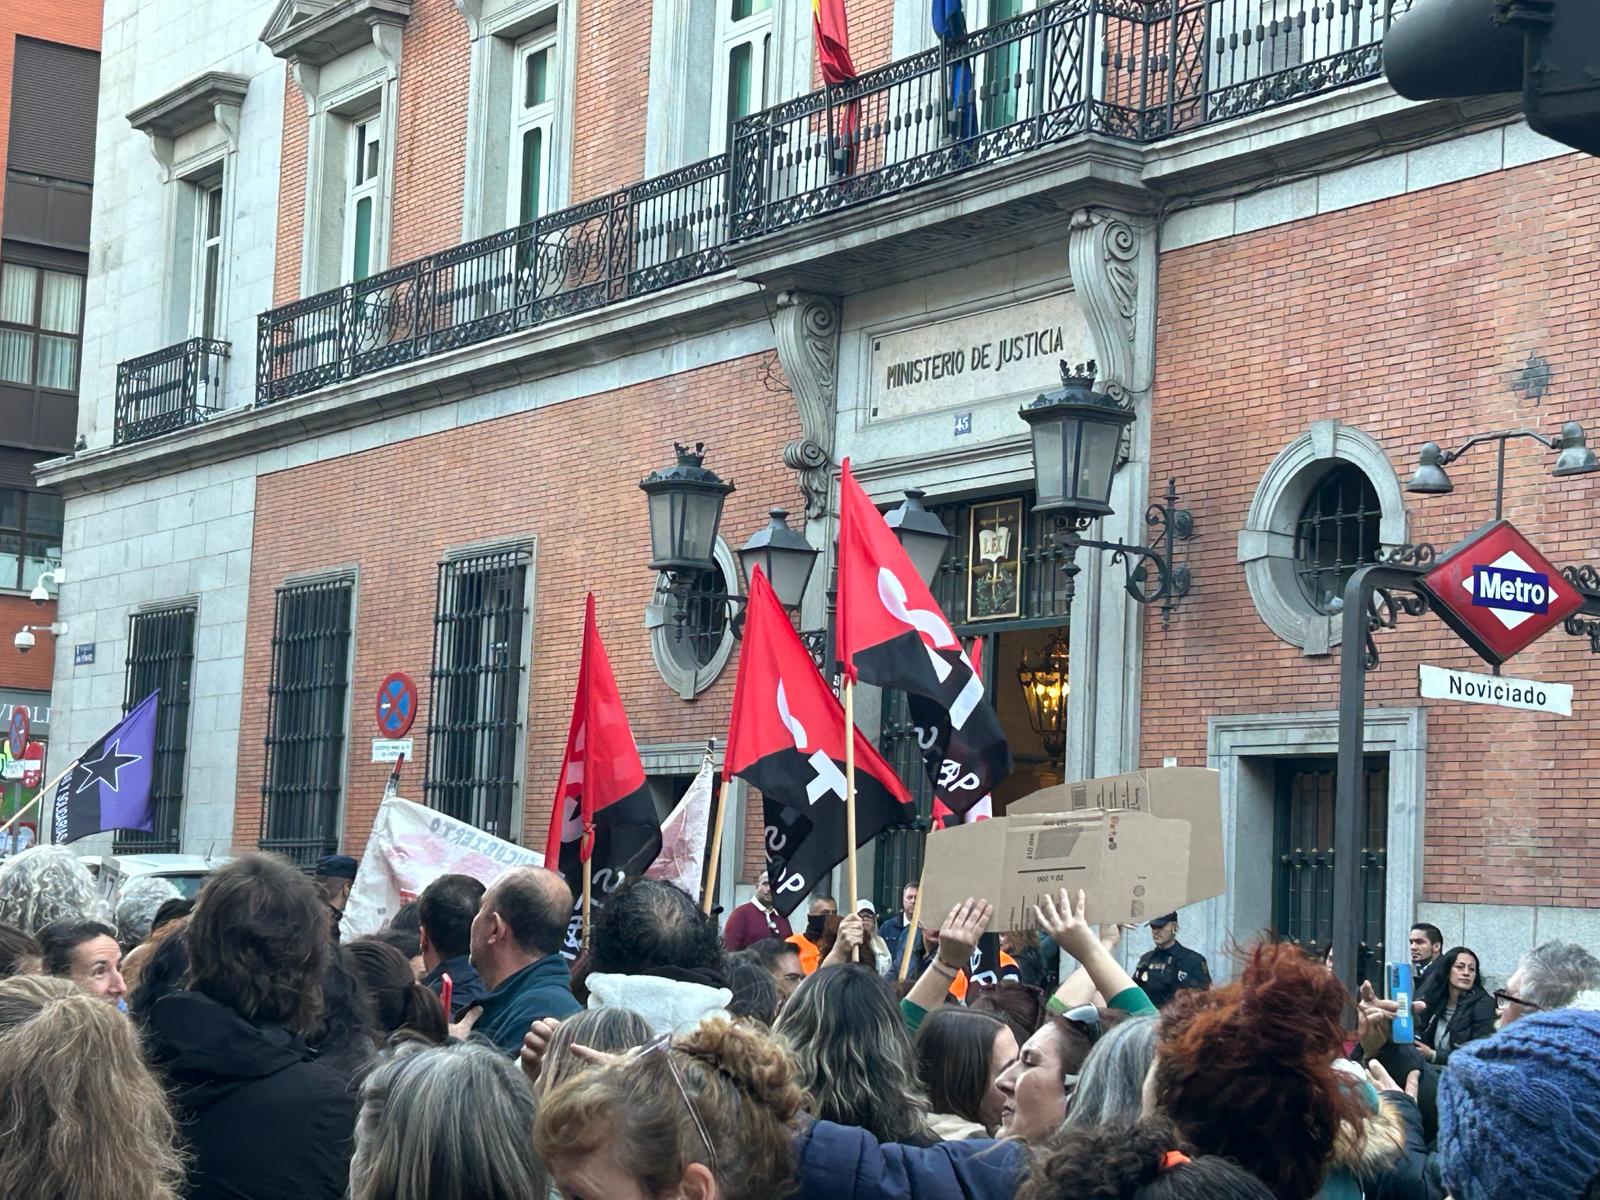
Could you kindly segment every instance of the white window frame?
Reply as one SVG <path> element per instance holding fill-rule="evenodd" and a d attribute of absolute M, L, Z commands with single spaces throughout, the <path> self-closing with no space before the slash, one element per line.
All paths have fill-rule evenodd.
<path fill-rule="evenodd" d="M 381 223 L 383 219 L 381 184 L 386 172 L 389 148 L 381 105 L 347 118 L 348 131 L 345 138 L 347 167 L 343 216 L 341 283 L 357 282 L 355 255 L 357 247 L 357 209 L 362 200 L 370 200 L 372 214 L 367 233 L 367 273 L 360 278 L 368 278 L 382 269 L 379 252 Z M 369 174 L 362 174 L 367 160 L 367 147 L 376 144 L 377 160 Z"/>
<path fill-rule="evenodd" d="M 191 336 L 220 340 L 226 328 L 226 288 L 227 195 L 225 178 L 218 176 L 193 182 L 194 236 L 189 322 Z M 215 287 L 215 300 L 209 329 L 206 320 L 206 299 L 208 284 Z M 208 220 L 214 204 L 217 218 L 217 233 L 210 235 Z M 214 271 L 208 260 L 209 251 L 217 252 Z"/>
<path fill-rule="evenodd" d="M 541 153 L 539 187 L 531 219 L 553 212 L 556 206 L 553 164 L 558 112 L 562 93 L 561 53 L 556 27 L 548 25 L 539 32 L 516 43 L 515 50 L 507 178 L 506 227 L 523 224 L 522 203 L 525 138 L 531 131 L 541 132 Z M 531 60 L 542 52 L 546 57 L 546 98 L 533 106 L 526 103 L 527 73 Z"/>
<path fill-rule="evenodd" d="M 715 0 L 717 7 L 717 48 L 712 82 L 713 122 L 710 132 L 709 154 L 715 155 L 727 149 L 733 116 L 730 112 L 729 95 L 732 55 L 741 46 L 750 46 L 751 70 L 751 112 L 759 112 L 770 104 L 771 82 L 776 72 L 772 57 L 774 42 L 774 5 L 779 0 L 769 0 L 766 8 L 740 20 L 732 19 L 730 11 L 733 0 Z"/>

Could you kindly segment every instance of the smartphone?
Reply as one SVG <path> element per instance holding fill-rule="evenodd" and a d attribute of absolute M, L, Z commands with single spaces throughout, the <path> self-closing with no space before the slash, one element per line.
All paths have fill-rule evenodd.
<path fill-rule="evenodd" d="M 440 998 L 447 1020 L 452 1019 L 453 981 L 450 974 L 446 973 L 441 976 Z"/>
<path fill-rule="evenodd" d="M 1387 964 L 1388 997 L 1398 1004 L 1398 1010 L 1392 1022 L 1391 1041 L 1398 1044 L 1413 1044 L 1415 1039 L 1412 1007 L 1413 993 L 1412 968 L 1410 962 L 1397 962 Z"/>

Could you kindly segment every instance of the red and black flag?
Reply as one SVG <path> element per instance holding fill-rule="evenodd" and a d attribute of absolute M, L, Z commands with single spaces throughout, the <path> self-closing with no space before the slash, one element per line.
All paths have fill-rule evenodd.
<path fill-rule="evenodd" d="M 643 875 L 659 854 L 662 842 L 658 818 L 612 670 L 596 626 L 594 594 L 587 597 L 584 631 L 574 707 L 545 850 L 546 865 L 561 872 L 578 897 L 564 952 L 574 958 L 581 948 L 583 862 L 591 860 L 591 908 L 603 906 L 604 898 L 627 880 Z"/>
<path fill-rule="evenodd" d="M 841 480 L 837 613 L 840 656 L 848 679 L 906 692 L 935 797 L 957 814 L 966 813 L 1012 771 L 1010 749 L 981 680 L 935 600 L 884 519 L 854 479 L 847 458 Z"/>
<path fill-rule="evenodd" d="M 846 726 L 843 708 L 820 674 L 759 569 L 752 576 L 725 758 L 725 771 L 760 789 L 766 801 L 782 806 L 800 818 L 792 822 L 768 823 L 769 856 L 782 864 L 779 875 L 771 880 L 775 907 L 787 917 L 825 874 L 846 858 Z M 904 785 L 865 737 L 856 734 L 856 827 L 858 846 L 913 815 Z"/>

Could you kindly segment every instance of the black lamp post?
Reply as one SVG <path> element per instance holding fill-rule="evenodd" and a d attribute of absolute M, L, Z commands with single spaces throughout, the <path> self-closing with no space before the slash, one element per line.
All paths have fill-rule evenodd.
<path fill-rule="evenodd" d="M 650 569 L 677 577 L 711 569 L 725 497 L 736 488 L 703 466 L 704 443 L 696 443 L 692 450 L 681 444 L 675 444 L 676 462 L 668 468 L 652 472 L 639 485 L 648 497 L 652 555 Z"/>
<path fill-rule="evenodd" d="M 1512 439 L 1530 439 L 1559 454 L 1550 474 L 1556 478 L 1566 478 L 1600 471 L 1600 460 L 1588 446 L 1583 426 L 1575 421 L 1564 422 L 1560 434 L 1548 435 L 1529 429 L 1504 430 L 1475 435 L 1453 450 L 1445 450 L 1435 441 L 1425 442 L 1419 451 L 1417 468 L 1406 485 L 1407 492 L 1423 495 L 1443 495 L 1452 493 L 1455 487 L 1444 469 L 1478 445 L 1492 442 L 1497 444 L 1497 469 L 1495 495 L 1495 519 L 1503 516 L 1506 445 Z"/>
<path fill-rule="evenodd" d="M 1189 570 L 1175 561 L 1176 543 L 1193 536 L 1192 513 L 1178 507 L 1175 481 L 1169 478 L 1164 497 L 1148 506 L 1144 522 L 1155 532 L 1150 547 L 1084 538 L 1082 534 L 1095 520 L 1113 513 L 1110 494 L 1123 432 L 1136 416 L 1110 396 L 1092 388 L 1096 366 L 1092 361 L 1074 368 L 1062 362 L 1062 388 L 1043 394 L 1018 413 L 1031 427 L 1036 491 L 1035 511 L 1052 517 L 1056 550 L 1066 561 L 1064 568 L 1069 594 L 1078 569 L 1074 558 L 1080 545 L 1111 552 L 1111 561 L 1124 567 L 1126 592 L 1139 604 L 1161 604 L 1164 624 L 1192 584 Z"/>
<path fill-rule="evenodd" d="M 919 489 L 908 489 L 902 503 L 885 515 L 885 521 L 893 531 L 926 585 L 931 587 L 954 535 L 947 531 L 937 516 L 927 510 L 922 503 L 926 493 Z"/>
<path fill-rule="evenodd" d="M 781 604 L 787 609 L 797 609 L 801 606 L 809 579 L 820 551 L 812 547 L 805 537 L 788 526 L 786 509 L 776 508 L 769 511 L 769 524 L 755 533 L 737 553 L 746 586 L 758 566 L 767 578 Z"/>

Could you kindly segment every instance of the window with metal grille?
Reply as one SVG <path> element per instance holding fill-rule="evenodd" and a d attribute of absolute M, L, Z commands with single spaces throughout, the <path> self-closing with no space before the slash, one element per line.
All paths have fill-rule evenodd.
<path fill-rule="evenodd" d="M 188 604 L 132 614 L 130 621 L 124 708 L 125 714 L 159 688 L 153 779 L 153 831 L 131 830 L 118 831 L 113 838 L 115 853 L 177 853 L 179 848 L 193 666 L 196 606 Z"/>
<path fill-rule="evenodd" d="M 1369 478 L 1357 467 L 1346 463 L 1334 467 L 1316 484 L 1297 521 L 1295 543 L 1295 573 L 1304 598 L 1320 612 L 1337 613 L 1345 585 L 1357 567 L 1373 561 L 1380 542 L 1381 503 Z"/>
<path fill-rule="evenodd" d="M 286 586 L 277 589 L 264 780 L 260 849 L 279 853 L 306 867 L 338 849 L 346 729 L 353 579 L 340 578 Z"/>
<path fill-rule="evenodd" d="M 1277 765 L 1273 923 L 1275 936 L 1290 939 L 1315 954 L 1325 954 L 1332 940 L 1334 904 L 1334 834 L 1336 774 L 1332 759 L 1287 760 Z M 1362 905 L 1357 932 L 1360 976 L 1383 987 L 1388 777 L 1387 757 L 1375 756 L 1367 759 L 1364 769 L 1360 874 Z"/>
<path fill-rule="evenodd" d="M 508 840 L 520 841 L 516 802 L 520 779 L 522 700 L 526 691 L 525 637 L 530 550 L 513 549 L 445 561 L 440 564 L 436 609 L 425 795 L 429 806 Z"/>

